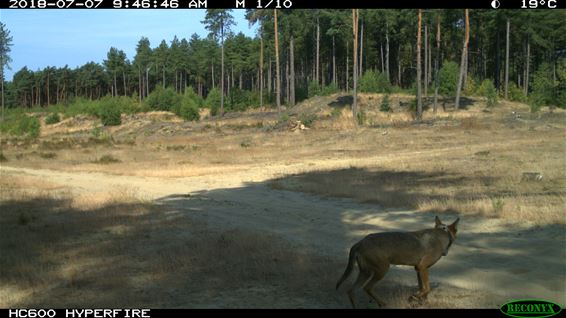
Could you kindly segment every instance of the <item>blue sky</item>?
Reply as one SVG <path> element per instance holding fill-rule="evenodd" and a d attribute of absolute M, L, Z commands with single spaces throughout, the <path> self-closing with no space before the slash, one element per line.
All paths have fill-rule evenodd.
<path fill-rule="evenodd" d="M 90 10 L 75 9 L 61 10 L 52 9 L 46 10 L 27 10 L 0 10 L 0 20 L 5 23 L 13 38 L 11 70 L 6 70 L 6 79 L 11 80 L 15 72 L 26 66 L 33 71 L 48 66 L 62 67 L 66 65 L 73 68 L 91 61 L 102 63 L 110 47 L 115 47 L 125 52 L 130 60 L 134 58 L 136 44 L 142 36 L 148 37 L 154 48 L 164 39 L 169 43 L 176 34 L 178 38 L 189 38 L 194 32 L 204 37 L 208 33 L 202 23 L 206 10 L 108 10 L 104 9 Z M 255 33 L 255 29 L 250 29 L 244 17 L 246 10 L 233 10 L 236 25 L 232 30 L 252 37 Z"/>

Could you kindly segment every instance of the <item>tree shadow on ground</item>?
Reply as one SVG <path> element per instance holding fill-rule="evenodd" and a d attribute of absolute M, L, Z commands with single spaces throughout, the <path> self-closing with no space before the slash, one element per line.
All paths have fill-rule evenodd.
<path fill-rule="evenodd" d="M 340 96 L 334 101 L 333 101 L 327 105 L 330 107 L 335 108 L 342 108 L 346 106 L 351 106 L 353 103 L 353 96 L 351 95 L 348 95 L 344 96 Z"/>
<path fill-rule="evenodd" d="M 383 231 L 409 231 L 432 228 L 435 214 L 396 209 L 385 209 L 375 204 L 357 203 L 347 199 L 274 189 L 268 186 L 272 181 L 246 184 L 240 187 L 188 193 L 180 192 L 157 200 L 153 204 L 112 202 L 101 207 L 78 209 L 69 200 L 45 197 L 0 202 L 0 245 L 3 256 L 0 261 L 1 300 L 3 307 L 117 307 L 186 308 L 348 308 L 349 303 L 343 289 L 336 292 L 333 287 L 346 266 L 349 248 L 366 234 Z M 561 303 L 564 277 L 564 226 L 547 225 L 534 228 L 498 227 L 486 232 L 484 218 L 461 215 L 459 236 L 449 255 L 431 268 L 431 282 L 434 288 L 427 306 L 446 307 L 491 307 L 508 296 L 541 297 Z M 471 181 L 464 176 L 447 173 L 372 171 L 358 169 L 356 182 L 346 182 L 343 170 L 305 173 L 282 178 L 290 181 L 323 176 L 329 179 L 328 187 L 367 187 L 368 182 L 380 184 L 373 191 L 409 202 L 430 198 L 430 194 L 420 193 L 417 186 L 392 190 L 387 186 L 396 180 L 428 187 L 450 184 L 457 186 Z M 394 267 L 376 287 L 376 293 L 393 307 L 408 308 L 407 297 L 416 291 L 416 277 L 411 267 Z M 445 222 L 451 221 L 458 215 L 456 211 L 440 216 Z M 367 306 L 367 297 L 360 291 L 358 296 L 362 307 Z M 477 303 L 477 295 L 487 295 L 485 302 Z M 7 295 L 11 289 L 21 292 Z"/>

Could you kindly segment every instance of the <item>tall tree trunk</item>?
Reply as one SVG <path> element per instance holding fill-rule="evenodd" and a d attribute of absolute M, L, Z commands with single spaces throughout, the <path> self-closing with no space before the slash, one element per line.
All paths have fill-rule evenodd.
<path fill-rule="evenodd" d="M 455 107 L 458 111 L 459 108 L 460 98 L 464 79 L 464 74 L 466 70 L 467 55 L 467 51 L 469 40 L 469 14 L 468 9 L 465 9 L 465 34 L 463 47 L 462 52 L 460 70 L 455 103 Z"/>
<path fill-rule="evenodd" d="M 124 70 L 122 73 L 123 79 L 124 92 L 124 96 L 127 96 L 128 95 L 127 92 L 126 78 Z"/>
<path fill-rule="evenodd" d="M 524 81 L 524 90 L 525 96 L 528 96 L 529 88 L 529 80 L 530 74 L 529 76 L 530 70 L 530 41 L 528 36 L 527 39 L 527 46 L 526 65 L 526 69 Z"/>
<path fill-rule="evenodd" d="M 501 86 L 500 75 L 501 71 L 500 62 L 501 58 L 500 57 L 500 37 L 499 26 L 497 26 L 497 30 L 496 35 L 497 33 L 496 40 L 496 59 L 495 72 L 494 76 L 496 89 L 500 92 L 501 90 Z"/>
<path fill-rule="evenodd" d="M 212 84 L 213 90 L 215 87 L 215 83 L 214 68 L 214 63 L 213 61 L 211 65 L 211 70 Z"/>
<path fill-rule="evenodd" d="M 138 65 L 138 90 L 139 100 L 140 104 L 142 100 L 143 82 L 143 79 L 141 73 L 141 69 Z"/>
<path fill-rule="evenodd" d="M 421 71 L 421 35 L 422 13 L 422 9 L 418 9 L 418 13 L 417 36 L 417 67 L 417 77 L 416 81 L 417 85 L 417 109 L 416 118 L 419 122 L 422 118 L 422 109 L 421 86 L 421 76 L 422 78 Z"/>
<path fill-rule="evenodd" d="M 347 48 L 346 65 L 346 92 L 348 92 L 350 91 L 349 82 L 349 42 L 347 42 Z"/>
<path fill-rule="evenodd" d="M 270 56 L 268 72 L 267 83 L 268 94 L 270 95 L 272 92 L 272 86 L 273 88 L 272 81 L 272 61 Z"/>
<path fill-rule="evenodd" d="M 117 79 L 116 72 L 114 69 L 113 76 L 113 81 L 114 79 L 113 83 L 114 87 L 113 85 L 113 96 L 117 96 L 118 95 L 117 86 Z"/>
<path fill-rule="evenodd" d="M 359 9 L 353 9 L 352 13 L 353 19 L 353 35 L 354 39 L 353 44 L 353 103 L 352 108 L 353 114 L 353 118 L 356 125 L 358 124 L 357 118 L 358 116 L 357 93 L 357 77 L 358 67 L 357 63 L 358 53 L 358 25 Z"/>
<path fill-rule="evenodd" d="M 364 24 L 362 19 L 362 21 L 360 35 L 360 42 L 359 59 L 358 64 L 359 62 L 359 69 L 358 76 L 363 76 L 363 54 L 364 34 Z"/>
<path fill-rule="evenodd" d="M 436 40 L 436 51 L 434 71 L 435 75 L 434 74 L 435 86 L 434 98 L 433 111 L 435 115 L 437 112 L 438 93 L 439 87 L 439 67 L 440 49 L 441 37 L 440 20 L 440 16 L 438 13 L 436 23 L 437 21 Z"/>
<path fill-rule="evenodd" d="M 263 57 L 263 26 L 264 25 L 260 24 L 260 51 L 259 72 L 259 80 L 260 100 L 260 109 L 263 105 Z"/>
<path fill-rule="evenodd" d="M 2 94 L 1 99 L 1 122 L 4 122 L 4 112 L 5 102 L 4 79 L 4 67 L 3 58 L 4 57 L 0 56 L 0 68 L 1 66 L 0 72 L 1 90 Z"/>
<path fill-rule="evenodd" d="M 50 75 L 48 71 L 47 76 L 46 90 L 47 96 L 47 106 L 51 105 L 50 104 Z"/>
<path fill-rule="evenodd" d="M 278 10 L 274 9 L 274 25 L 275 43 L 276 65 L 276 104 L 279 112 L 281 112 L 281 99 L 280 101 L 281 93 L 280 72 L 279 51 L 278 28 L 277 11 Z"/>
<path fill-rule="evenodd" d="M 149 72 L 150 68 L 148 66 L 146 69 L 146 77 L 145 81 L 146 87 L 145 92 L 145 96 L 146 98 L 149 94 Z"/>
<path fill-rule="evenodd" d="M 389 37 L 388 28 L 388 24 L 386 21 L 386 45 L 385 64 L 386 76 L 389 83 L 391 83 L 390 75 L 389 48 Z"/>
<path fill-rule="evenodd" d="M 384 55 L 383 44 L 380 44 L 380 49 L 381 65 L 381 73 L 385 73 L 385 59 Z"/>
<path fill-rule="evenodd" d="M 428 83 L 431 84 L 432 84 L 432 46 L 430 42 L 430 38 L 428 37 L 427 36 L 428 48 Z"/>
<path fill-rule="evenodd" d="M 510 45 L 509 41 L 510 35 L 510 20 L 508 17 L 506 25 L 506 52 L 505 73 L 505 85 L 504 98 L 508 100 L 508 90 L 509 70 L 509 51 Z"/>
<path fill-rule="evenodd" d="M 426 98 L 428 94 L 428 25 L 426 22 L 424 25 L 424 76 L 424 97 Z"/>
<path fill-rule="evenodd" d="M 320 85 L 320 29 L 319 18 L 317 15 L 317 19 L 316 38 L 316 79 L 317 85 Z"/>
<path fill-rule="evenodd" d="M 290 84 L 289 79 L 290 75 L 289 66 L 289 58 L 290 58 L 289 54 L 287 54 L 287 58 L 285 62 L 285 92 L 286 100 L 287 104 L 289 104 L 290 98 Z"/>
<path fill-rule="evenodd" d="M 398 52 L 397 56 L 398 62 L 398 84 L 400 88 L 402 85 L 402 74 L 401 57 L 401 45 L 399 42 L 398 47 Z"/>
<path fill-rule="evenodd" d="M 332 42 L 333 48 L 332 46 L 333 58 L 333 79 L 332 81 L 335 86 L 336 84 L 337 79 L 336 70 L 336 62 L 335 45 L 335 37 L 333 34 L 332 38 Z"/>
<path fill-rule="evenodd" d="M 223 21 L 221 21 L 221 26 L 220 24 L 221 32 L 221 42 L 222 40 L 221 47 L 221 80 L 220 78 L 221 84 L 221 104 L 220 115 L 223 116 L 224 114 L 224 97 L 225 91 L 224 64 L 224 30 Z"/>
<path fill-rule="evenodd" d="M 295 36 L 291 35 L 290 42 L 290 106 L 294 106 L 296 101 L 295 90 L 295 82 L 296 84 L 295 77 L 294 54 L 294 37 Z"/>

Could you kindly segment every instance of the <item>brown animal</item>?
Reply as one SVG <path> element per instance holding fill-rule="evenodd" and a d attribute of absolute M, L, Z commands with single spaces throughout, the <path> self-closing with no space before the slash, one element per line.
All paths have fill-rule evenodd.
<path fill-rule="evenodd" d="M 359 268 L 359 274 L 355 282 L 347 293 L 354 309 L 355 305 L 353 295 L 354 289 L 359 286 L 363 288 L 368 295 L 376 301 L 380 307 L 386 304 L 377 298 L 372 289 L 377 282 L 383 278 L 389 269 L 391 264 L 414 266 L 417 273 L 419 291 L 410 298 L 410 300 L 424 300 L 430 291 L 428 268 L 435 264 L 442 256 L 446 256 L 450 247 L 456 238 L 458 218 L 450 225 L 443 224 L 438 217 L 435 217 L 435 228 L 412 232 L 391 232 L 370 234 L 353 246 L 350 251 L 348 264 L 344 273 L 336 285 L 336 290 L 350 274 L 356 261 Z"/>

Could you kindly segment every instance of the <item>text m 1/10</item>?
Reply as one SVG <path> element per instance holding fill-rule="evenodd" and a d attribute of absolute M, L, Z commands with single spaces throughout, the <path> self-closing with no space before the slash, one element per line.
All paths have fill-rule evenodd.
<path fill-rule="evenodd" d="M 292 6 L 292 1 L 290 0 L 257 0 L 257 9 L 283 9 L 281 8 L 290 9 Z"/>

